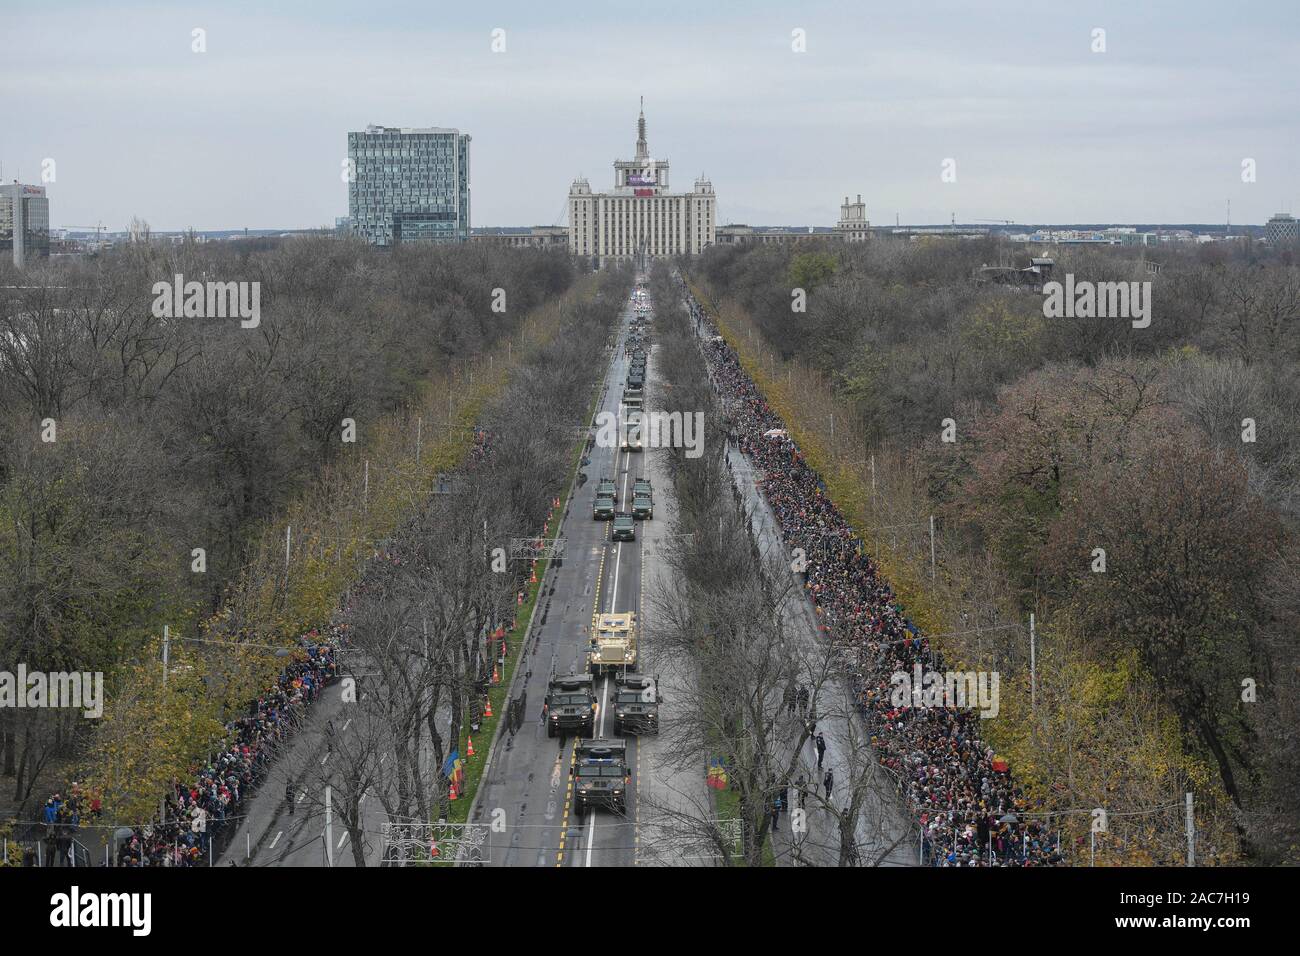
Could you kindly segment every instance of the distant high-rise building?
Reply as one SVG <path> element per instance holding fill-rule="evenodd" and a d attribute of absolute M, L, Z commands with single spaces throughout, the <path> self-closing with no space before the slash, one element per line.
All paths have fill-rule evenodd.
<path fill-rule="evenodd" d="M 470 136 L 455 129 L 431 128 L 395 128 L 370 125 L 365 131 L 348 133 L 349 183 L 349 218 L 352 231 L 373 245 L 389 247 L 408 242 L 465 242 L 470 234 Z"/>
<path fill-rule="evenodd" d="M 869 231 L 870 225 L 866 217 L 866 208 L 859 193 L 856 202 L 850 203 L 847 195 L 842 203 L 840 218 L 835 227 L 845 241 L 852 242 L 866 241 L 869 237 Z"/>
<path fill-rule="evenodd" d="M 1272 244 L 1285 244 L 1300 241 L 1300 221 L 1290 214 L 1278 212 L 1265 223 L 1265 234 L 1268 241 Z"/>
<path fill-rule="evenodd" d="M 640 111 L 635 159 L 614 161 L 615 187 L 609 192 L 593 192 L 585 177 L 574 180 L 568 198 L 568 246 L 572 253 L 606 262 L 696 254 L 715 243 L 716 199 L 711 182 L 703 178 L 696 180 L 692 191 L 684 193 L 669 192 L 669 161 L 651 159 L 648 149 L 644 111 Z"/>
<path fill-rule="evenodd" d="M 0 186 L 0 253 L 10 252 L 15 266 L 22 268 L 30 257 L 48 257 L 50 246 L 49 207 L 45 187 L 15 183 Z"/>

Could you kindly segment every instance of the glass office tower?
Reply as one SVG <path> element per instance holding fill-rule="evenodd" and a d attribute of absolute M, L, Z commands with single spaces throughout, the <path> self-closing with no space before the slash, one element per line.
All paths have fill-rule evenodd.
<path fill-rule="evenodd" d="M 0 254 L 11 254 L 16 267 L 23 267 L 28 259 L 48 256 L 50 247 L 48 198 L 44 187 L 16 183 L 0 186 Z"/>
<path fill-rule="evenodd" d="M 465 242 L 470 236 L 469 136 L 454 129 L 432 128 L 393 128 L 370 125 L 365 131 L 348 133 L 348 154 L 350 162 L 349 213 L 352 231 L 375 245 L 390 247 L 406 242 Z"/>

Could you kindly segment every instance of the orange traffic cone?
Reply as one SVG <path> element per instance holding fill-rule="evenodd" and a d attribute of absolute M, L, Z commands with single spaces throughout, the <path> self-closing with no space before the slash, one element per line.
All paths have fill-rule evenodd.
<path fill-rule="evenodd" d="M 531 570 L 530 579 L 530 584 L 534 584 L 538 583 L 538 581 L 535 568 Z"/>
<path fill-rule="evenodd" d="M 523 601 L 523 596 L 524 598 L 523 592 L 519 592 L 517 596 L 517 605 L 522 605 Z"/>
<path fill-rule="evenodd" d="M 500 682 L 500 676 L 499 669 L 495 664 L 492 677 L 492 681 L 495 685 Z M 490 709 L 490 698 L 489 700 L 489 709 L 486 716 L 492 716 Z"/>
<path fill-rule="evenodd" d="M 431 841 L 430 846 L 430 858 L 437 858 L 440 854 L 440 852 L 435 841 Z"/>
<path fill-rule="evenodd" d="M 483 717 L 490 718 L 494 716 L 491 705 L 490 695 L 486 701 L 486 706 Z M 494 684 L 498 679 L 494 670 Z"/>
<path fill-rule="evenodd" d="M 449 801 L 455 801 L 458 799 L 458 793 L 455 781 L 451 780 L 449 787 Z"/>
<path fill-rule="evenodd" d="M 467 756 L 470 758 L 476 757 L 476 753 L 473 747 L 472 740 L 472 736 L 467 737 Z"/>

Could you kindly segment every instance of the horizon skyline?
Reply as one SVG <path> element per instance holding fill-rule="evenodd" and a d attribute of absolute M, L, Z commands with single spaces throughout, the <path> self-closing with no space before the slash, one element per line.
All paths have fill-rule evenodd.
<path fill-rule="evenodd" d="M 1139 12 L 1109 0 L 1087 11 L 1038 11 L 1009 34 L 1002 21 L 1022 8 L 1002 1 L 991 13 L 944 0 L 939 14 L 955 28 L 935 37 L 931 11 L 842 12 L 821 1 L 792 12 L 770 1 L 753 6 L 740 28 L 722 11 L 702 11 L 671 0 L 631 29 L 621 14 L 597 7 L 547 14 L 513 2 L 485 17 L 453 9 L 434 17 L 411 0 L 394 0 L 357 12 L 339 0 L 287 3 L 271 13 L 246 0 L 221 5 L 134 0 L 108 12 L 85 0 L 62 0 L 5 18 L 23 40 L 0 64 L 0 79 L 25 106 L 8 122 L 0 151 L 4 179 L 40 183 L 44 162 L 54 161 L 50 225 L 70 229 L 98 222 L 117 232 L 137 215 L 159 232 L 320 228 L 347 214 L 347 187 L 338 174 L 348 132 L 370 125 L 453 127 L 471 135 L 471 224 L 486 227 L 563 224 L 567 186 L 580 175 L 603 188 L 602 170 L 633 151 L 638 100 L 645 95 L 651 154 L 671 160 L 679 178 L 705 174 L 716 184 L 719 224 L 834 224 L 842 196 L 862 194 L 872 224 L 931 225 L 1004 218 L 1020 223 L 1220 223 L 1261 225 L 1276 212 L 1296 212 L 1300 131 L 1286 119 L 1300 90 L 1286 24 L 1300 25 L 1300 11 L 1272 0 L 1252 5 L 1260 15 L 1246 18 L 1208 3 L 1158 3 Z M 504 30 L 505 51 L 492 53 L 493 29 Z M 1096 28 L 1105 30 L 1105 52 L 1091 52 Z M 955 160 L 956 182 L 941 180 L 948 159 Z M 192 51 L 194 29 L 204 29 L 203 52 Z M 793 30 L 804 31 L 804 52 L 794 52 Z M 1242 182 L 1244 161 L 1253 160 L 1254 181 Z M 1161 9 L 1177 16 L 1153 25 Z"/>

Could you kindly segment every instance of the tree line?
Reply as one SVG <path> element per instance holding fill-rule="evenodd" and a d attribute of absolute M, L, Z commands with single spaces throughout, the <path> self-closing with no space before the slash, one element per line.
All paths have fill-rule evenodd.
<path fill-rule="evenodd" d="M 1029 265 L 1027 250 L 994 240 L 714 248 L 693 269 L 767 391 L 860 523 L 926 624 L 958 658 L 1011 672 L 1024 685 L 991 732 L 1032 794 L 1066 807 L 1157 807 L 1192 789 L 1201 801 L 1197 824 L 1219 858 L 1291 859 L 1300 833 L 1300 804 L 1290 783 L 1300 765 L 1294 733 L 1300 581 L 1295 544 L 1300 511 L 1300 273 L 1293 250 L 1223 243 L 1169 248 L 1053 248 L 1053 280 L 1150 282 L 1151 325 L 1139 329 L 1123 318 L 1048 318 L 1038 291 L 981 282 L 983 265 Z M 1115 837 L 1116 858 L 1132 862 L 1177 861 L 1182 850 L 1177 818 L 1161 830 Z M 1038 712 L 1029 712 L 1027 635 L 1007 625 L 1033 612 L 1039 624 Z M 930 582 L 929 515 L 938 521 L 937 576 Z M 792 307 L 796 288 L 806 293 L 806 309 Z"/>
<path fill-rule="evenodd" d="M 319 565 L 351 566 L 368 545 L 337 515 L 329 528 L 312 507 L 345 501 L 358 512 L 384 507 L 391 525 L 414 484 L 380 498 L 383 482 L 401 471 L 394 459 L 399 450 L 428 469 L 452 464 L 435 444 L 463 438 L 470 397 L 510 364 L 512 344 L 526 341 L 528 315 L 568 291 L 578 276 L 568 257 L 534 250 L 409 246 L 387 254 L 353 241 L 307 238 L 276 242 L 202 243 L 191 238 L 174 246 L 136 241 L 91 258 L 38 263 L 21 272 L 0 264 L 0 663 L 45 671 L 105 671 L 112 693 L 120 693 L 132 670 L 154 657 L 163 622 L 179 637 L 213 627 L 233 633 L 270 622 L 240 616 L 238 605 L 272 593 L 285 634 L 335 605 L 347 573 L 317 573 Z M 6 795 L 16 811 L 29 804 L 39 779 L 84 744 L 88 724 L 68 712 L 4 709 L 0 714 L 0 772 L 14 784 Z M 259 284 L 260 320 L 249 328 L 236 318 L 168 316 L 156 306 L 158 284 L 188 281 Z M 268 543 L 268 527 L 294 508 L 316 537 L 290 536 L 295 576 L 274 570 L 287 545 Z"/>

